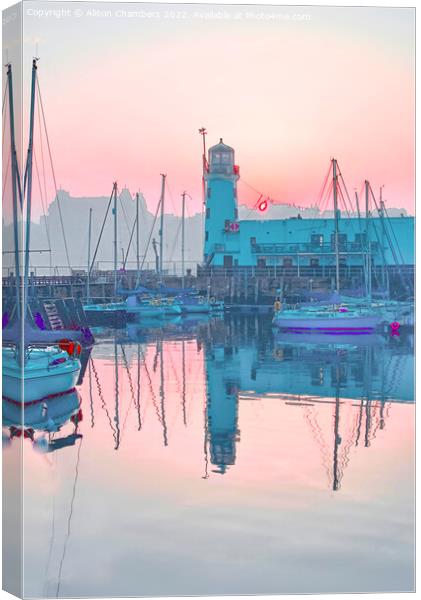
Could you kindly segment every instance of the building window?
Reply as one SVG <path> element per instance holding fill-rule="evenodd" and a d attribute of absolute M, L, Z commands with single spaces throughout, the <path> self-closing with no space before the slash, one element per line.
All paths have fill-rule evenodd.
<path fill-rule="evenodd" d="M 205 241 L 208 241 L 209 236 L 209 232 L 207 230 L 205 233 Z"/>
<path fill-rule="evenodd" d="M 311 237 L 311 245 L 314 247 L 322 247 L 324 243 L 324 236 L 320 234 L 312 234 Z"/>
<path fill-rule="evenodd" d="M 222 162 L 226 164 L 231 162 L 231 157 L 230 153 L 226 152 L 222 153 Z"/>
<path fill-rule="evenodd" d="M 210 198 L 211 196 L 211 189 L 209 185 L 207 188 L 207 197 Z"/>
<path fill-rule="evenodd" d="M 235 219 L 238 219 L 238 210 L 236 207 L 234 210 L 234 215 Z"/>
<path fill-rule="evenodd" d="M 266 259 L 264 258 L 259 258 L 257 261 L 257 267 L 261 268 L 265 268 L 266 266 Z"/>
<path fill-rule="evenodd" d="M 252 237 L 251 236 L 250 241 L 251 246 L 255 246 L 256 244 L 256 237 Z"/>
<path fill-rule="evenodd" d="M 225 224 L 224 228 L 227 233 L 230 229 L 230 220 L 228 219 L 225 220 Z"/>
<path fill-rule="evenodd" d="M 318 267 L 319 265 L 319 259 L 317 258 L 311 258 L 310 261 L 310 267 Z"/>
<path fill-rule="evenodd" d="M 347 245 L 347 235 L 345 234 L 338 234 L 338 241 L 339 249 L 345 250 Z M 335 248 L 335 235 L 333 232 L 331 235 L 331 246 L 334 250 Z"/>
<path fill-rule="evenodd" d="M 217 152 L 216 152 L 212 154 L 212 163 L 215 164 L 222 162 L 221 161 L 221 154 Z"/>
<path fill-rule="evenodd" d="M 367 242 L 367 236 L 365 232 L 363 233 L 359 233 L 355 234 L 355 242 L 359 245 L 365 247 Z"/>
<path fill-rule="evenodd" d="M 293 263 L 292 258 L 283 258 L 283 266 L 286 267 L 292 267 L 293 265 Z"/>
<path fill-rule="evenodd" d="M 208 206 L 206 209 L 206 218 L 209 219 L 210 217 L 210 209 Z"/>

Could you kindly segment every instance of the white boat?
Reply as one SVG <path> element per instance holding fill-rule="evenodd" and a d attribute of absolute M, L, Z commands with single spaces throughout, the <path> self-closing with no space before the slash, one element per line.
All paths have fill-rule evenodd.
<path fill-rule="evenodd" d="M 343 334 L 350 333 L 372 333 L 382 322 L 382 316 L 380 312 L 376 312 L 369 309 L 361 308 L 355 308 L 349 309 L 340 305 L 335 305 L 331 306 L 326 306 L 306 307 L 295 309 L 280 310 L 274 315 L 273 324 L 280 329 L 301 332 L 310 332 Z"/>
<path fill-rule="evenodd" d="M 17 350 L 12 347 L 3 347 L 2 356 L 3 363 L 2 372 L 2 393 L 4 398 L 12 402 L 25 404 L 38 402 L 50 397 L 54 397 L 73 389 L 78 379 L 81 364 L 77 356 L 70 356 L 67 351 L 60 349 L 57 345 L 45 348 L 28 348 L 25 363 L 22 367 L 17 357 Z"/>

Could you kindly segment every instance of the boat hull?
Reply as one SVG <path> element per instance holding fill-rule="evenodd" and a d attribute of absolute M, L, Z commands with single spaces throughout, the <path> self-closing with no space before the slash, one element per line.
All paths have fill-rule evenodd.
<path fill-rule="evenodd" d="M 26 405 L 23 413 L 20 404 L 13 402 L 3 401 L 3 424 L 8 427 L 22 427 L 45 431 L 57 431 L 59 427 L 69 420 L 72 415 L 78 412 L 81 402 L 81 398 L 76 390 L 70 390 L 61 394 L 42 403 Z"/>
<path fill-rule="evenodd" d="M 29 363 L 21 370 L 15 360 L 7 355 L 3 354 L 2 383 L 2 390 L 3 398 L 13 402 L 26 404 L 38 402 L 48 398 L 56 396 L 66 392 L 74 388 L 78 380 L 81 364 L 79 360 L 75 358 L 67 358 L 64 362 L 52 367 L 47 367 L 46 361 L 39 361 L 39 365 L 32 362 L 29 358 Z"/>
<path fill-rule="evenodd" d="M 162 318 L 165 314 L 163 307 L 145 306 L 135 306 L 127 309 L 127 314 L 130 316 L 134 316 L 146 318 Z"/>
<path fill-rule="evenodd" d="M 202 304 L 182 304 L 181 306 L 181 310 L 182 314 L 206 314 L 210 312 L 211 308 L 209 304 L 204 303 Z"/>
<path fill-rule="evenodd" d="M 337 335 L 342 334 L 366 334 L 371 333 L 381 324 L 381 318 L 375 315 L 347 316 L 343 316 L 339 315 L 324 317 L 307 317 L 303 318 L 286 315 L 278 315 L 274 317 L 273 324 L 280 329 L 283 330 L 298 332 L 315 332 L 328 334 L 332 333 Z"/>
<path fill-rule="evenodd" d="M 126 307 L 124 303 L 109 303 L 111 304 L 84 305 L 84 310 L 88 324 L 93 326 L 109 324 L 114 325 L 120 325 L 125 323 L 127 315 L 126 311 Z"/>

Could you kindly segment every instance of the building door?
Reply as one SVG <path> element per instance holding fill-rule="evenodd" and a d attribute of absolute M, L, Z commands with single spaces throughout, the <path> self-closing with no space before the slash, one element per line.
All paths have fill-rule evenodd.
<path fill-rule="evenodd" d="M 223 263 L 225 268 L 231 268 L 233 265 L 233 257 L 230 255 L 224 255 L 224 261 Z"/>

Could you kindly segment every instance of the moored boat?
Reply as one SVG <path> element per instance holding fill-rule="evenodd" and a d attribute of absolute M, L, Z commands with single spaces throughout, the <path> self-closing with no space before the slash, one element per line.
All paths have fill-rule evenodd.
<path fill-rule="evenodd" d="M 382 311 L 372 306 L 371 299 L 371 259 L 369 250 L 366 254 L 367 263 L 366 290 L 367 296 L 364 304 L 344 305 L 339 294 L 340 284 L 340 260 L 338 190 L 338 167 L 336 159 L 332 159 L 331 163 L 332 173 L 333 205 L 335 220 L 335 231 L 333 241 L 336 271 L 335 276 L 336 291 L 335 291 L 328 305 L 303 306 L 295 309 L 283 309 L 280 295 L 275 299 L 275 313 L 273 319 L 273 324 L 280 329 L 284 330 L 302 332 L 315 332 L 327 334 L 369 334 L 375 331 L 383 321 Z M 366 201 L 368 205 L 369 186 L 367 180 L 365 184 L 366 192 Z"/>
<path fill-rule="evenodd" d="M 85 313 L 87 320 L 90 325 L 96 325 L 103 324 L 110 321 L 114 324 L 124 323 L 126 319 L 126 306 L 125 302 L 110 302 L 112 303 L 86 304 L 82 306 Z"/>
<path fill-rule="evenodd" d="M 350 310 L 335 306 L 331 307 L 304 308 L 281 310 L 275 313 L 273 324 L 280 329 L 299 332 L 310 332 L 312 331 L 320 333 L 347 334 L 351 333 L 358 334 L 372 333 L 382 323 L 382 318 L 381 314 L 365 309 L 360 309 Z"/>
<path fill-rule="evenodd" d="M 28 348 L 23 363 L 19 360 L 17 349 L 11 346 L 3 348 L 2 355 L 3 364 L 2 371 L 2 390 L 3 398 L 13 402 L 27 404 L 39 402 L 49 397 L 57 396 L 74 388 L 78 379 L 81 365 L 77 356 L 71 354 L 57 346 Z"/>

